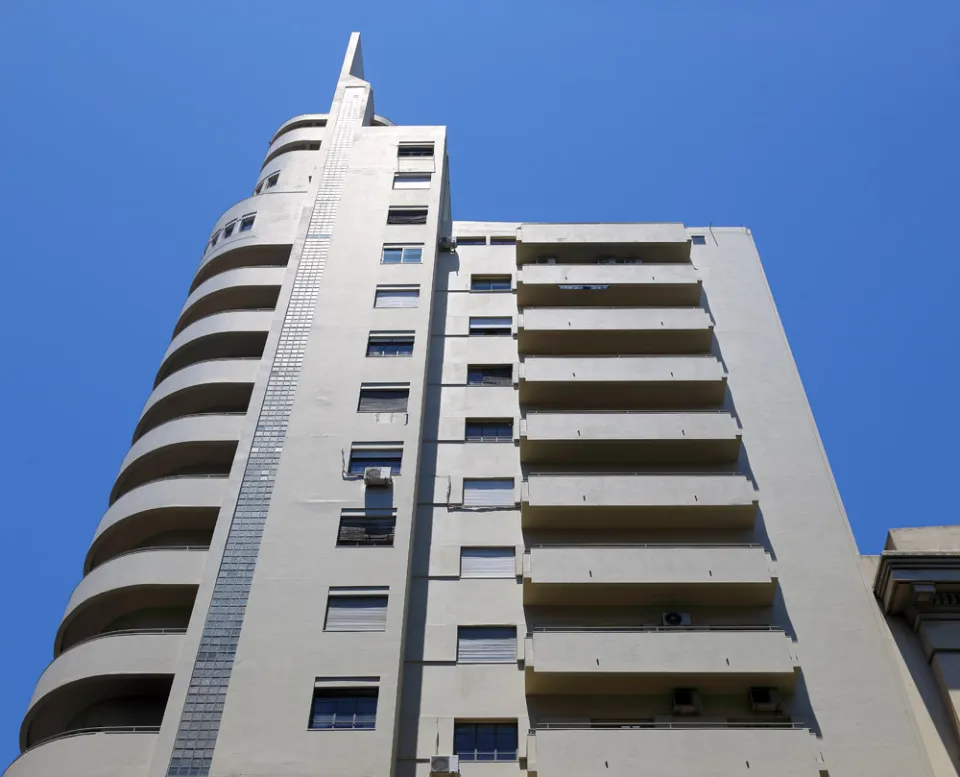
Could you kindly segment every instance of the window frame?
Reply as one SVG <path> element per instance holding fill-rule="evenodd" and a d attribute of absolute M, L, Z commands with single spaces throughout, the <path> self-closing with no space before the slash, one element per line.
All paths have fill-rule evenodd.
<path fill-rule="evenodd" d="M 323 629 L 324 633 L 381 633 L 387 631 L 387 622 L 389 603 L 389 591 L 385 589 L 379 589 L 375 592 L 358 592 L 340 591 L 332 589 L 328 592 Z M 341 603 L 346 601 L 367 603 L 373 609 L 382 610 L 384 615 L 383 628 L 330 628 L 330 618 L 331 610 L 338 609 L 348 609 L 332 607 L 332 603 Z"/>
<path fill-rule="evenodd" d="M 468 335 L 475 337 L 479 336 L 484 337 L 491 337 L 512 336 L 514 320 L 512 316 L 470 316 L 468 320 Z M 496 321 L 507 321 L 506 326 L 503 323 L 497 324 L 490 323 Z"/>
<path fill-rule="evenodd" d="M 692 245 L 706 245 L 706 236 L 702 234 L 698 234 L 696 235 L 691 235 L 691 241 Z"/>
<path fill-rule="evenodd" d="M 517 555 L 515 546 L 460 546 L 460 568 L 458 579 L 511 579 L 516 580 L 517 574 Z M 464 575 L 464 558 L 470 558 L 473 553 L 475 558 L 509 558 L 511 563 L 509 574 L 487 575 Z M 501 552 L 497 555 L 483 556 L 482 551 L 490 552 L 495 551 Z"/>
<path fill-rule="evenodd" d="M 255 222 L 256 214 L 251 214 L 243 216 L 239 220 L 238 233 L 251 231 Z"/>
<path fill-rule="evenodd" d="M 514 443 L 514 419 L 510 418 L 496 419 L 485 419 L 467 418 L 465 422 L 465 429 L 464 436 L 465 442 L 496 443 Z M 476 427 L 501 428 L 509 433 L 505 435 L 498 432 L 490 435 L 485 435 L 481 428 L 480 435 L 476 434 Z M 471 426 L 475 427 L 473 436 L 471 434 Z"/>
<path fill-rule="evenodd" d="M 507 274 L 493 275 L 478 274 L 476 275 L 471 275 L 470 290 L 472 292 L 488 293 L 493 292 L 500 293 L 513 291 L 513 279 L 511 275 Z M 492 287 L 494 282 L 506 283 L 506 285 L 499 288 Z M 478 284 L 483 284 L 485 283 L 492 284 L 489 288 L 478 287 Z"/>
<path fill-rule="evenodd" d="M 389 413 L 408 413 L 410 393 L 410 384 L 399 384 L 373 385 L 361 383 L 358 396 L 357 413 L 366 414 Z M 388 393 L 394 393 L 398 395 L 402 395 L 406 400 L 402 410 L 367 410 L 361 409 L 363 405 L 365 393 L 367 398 L 373 398 L 377 395 L 384 395 Z"/>
<path fill-rule="evenodd" d="M 467 364 L 467 371 L 466 386 L 489 387 L 500 387 L 513 386 L 514 368 L 512 364 L 494 365 L 473 365 Z M 485 383 L 482 378 L 480 382 L 471 382 L 471 372 L 480 373 L 485 370 L 500 370 L 509 371 L 509 375 L 504 383 Z"/>
<path fill-rule="evenodd" d="M 314 731 L 375 730 L 377 714 L 379 691 L 379 687 L 315 687 L 311 702 L 308 729 Z M 330 718 L 330 725 L 315 725 L 318 718 L 317 711 L 318 701 L 330 701 L 339 699 L 348 702 L 353 701 L 354 712 L 349 717 L 352 725 L 337 725 L 337 714 L 335 710 Z M 365 714 L 359 723 L 368 725 L 357 725 L 360 705 L 357 700 L 373 698 L 372 709 L 372 714 Z M 344 714 L 344 723 L 348 716 Z"/>
<path fill-rule="evenodd" d="M 390 333 L 370 332 L 368 337 L 365 356 L 368 358 L 408 358 L 413 356 L 415 345 L 415 335 L 404 333 Z M 390 343 L 388 342 L 400 343 L 404 346 L 404 350 L 398 350 L 394 352 L 379 352 L 371 351 L 372 345 L 384 343 Z M 406 350 L 406 346 L 409 340 L 409 350 Z"/>
<path fill-rule="evenodd" d="M 517 495 L 516 490 L 516 477 L 464 477 L 463 482 L 463 493 L 462 502 L 465 507 L 474 507 L 484 509 L 498 508 L 503 509 L 515 509 Z M 504 493 L 509 492 L 511 499 L 507 501 L 496 501 L 472 503 L 467 504 L 467 495 L 468 489 L 486 492 Z M 477 488 L 477 483 L 500 483 L 509 487 L 497 488 Z"/>
<path fill-rule="evenodd" d="M 457 625 L 457 665 L 495 665 L 516 664 L 517 660 L 518 629 L 516 625 Z M 512 650 L 508 657 L 495 660 L 467 660 L 461 656 L 461 642 L 468 642 L 464 634 L 471 632 L 478 636 L 474 638 L 505 641 L 509 638 L 512 642 Z M 500 636 L 495 636 L 494 632 L 501 632 Z M 485 633 L 485 637 L 478 635 Z"/>
<path fill-rule="evenodd" d="M 414 158 L 423 159 L 428 158 L 432 159 L 435 158 L 435 143 L 431 141 L 426 141 L 417 143 L 412 142 L 408 143 L 398 143 L 397 158 Z M 423 151 L 429 153 L 415 153 L 418 151 Z"/>
<path fill-rule="evenodd" d="M 390 243 L 382 245 L 380 264 L 385 265 L 422 264 L 424 246 L 422 243 L 402 244 L 391 244 Z M 391 252 L 400 250 L 400 261 L 387 261 L 387 251 Z M 408 252 L 417 258 L 407 259 Z"/>
<path fill-rule="evenodd" d="M 420 288 L 419 284 L 412 284 L 404 285 L 400 284 L 390 285 L 385 284 L 383 285 L 378 285 L 375 290 L 373 309 L 414 309 L 419 307 L 420 292 Z M 415 304 L 411 305 L 378 305 L 377 303 L 382 299 L 389 299 L 392 293 L 394 299 L 410 299 L 415 300 Z"/>
<path fill-rule="evenodd" d="M 362 477 L 366 468 L 371 467 L 390 468 L 392 476 L 399 476 L 402 471 L 403 449 L 402 444 L 389 444 L 375 445 L 355 444 L 350 447 L 350 453 L 347 463 L 346 475 L 353 477 Z M 363 454 L 380 454 L 379 457 Z M 364 466 L 359 466 L 362 462 Z"/>
<path fill-rule="evenodd" d="M 392 186 L 392 190 L 429 190 L 432 186 L 432 173 L 422 172 L 398 172 L 394 174 Z M 404 182 L 402 181 L 425 183 L 425 185 L 404 185 L 398 186 L 398 182 Z"/>
<path fill-rule="evenodd" d="M 471 235 L 465 235 L 463 236 L 455 236 L 458 246 L 487 246 L 487 236 Z"/>
<path fill-rule="evenodd" d="M 519 742 L 518 720 L 462 720 L 454 719 L 453 753 L 462 761 L 473 762 L 506 762 L 518 760 Z M 480 750 L 480 727 L 490 727 L 495 747 L 492 751 Z M 514 746 L 512 750 L 508 749 L 502 751 L 502 755 L 507 757 L 500 757 L 501 751 L 496 747 L 498 738 L 503 734 L 512 734 L 508 742 L 512 739 Z M 472 749 L 460 750 L 461 744 L 457 741 L 467 732 L 466 729 L 472 729 L 471 736 L 473 745 Z M 507 732 L 500 730 L 512 727 L 512 731 Z M 488 754 L 490 758 L 480 757 Z"/>
<path fill-rule="evenodd" d="M 388 209 L 386 224 L 392 226 L 405 226 L 426 225 L 429 218 L 429 208 L 425 206 L 390 206 Z M 402 218 L 404 214 L 407 214 L 406 218 Z"/>
<path fill-rule="evenodd" d="M 280 176 L 280 170 L 267 176 L 264 189 L 265 190 L 272 188 L 278 185 L 278 181 Z"/>
<path fill-rule="evenodd" d="M 237 220 L 233 220 L 227 224 L 223 227 L 221 236 L 224 240 L 231 237 L 237 224 Z"/>
<path fill-rule="evenodd" d="M 336 547 L 344 548 L 394 547 L 396 528 L 397 508 L 342 508 L 337 533 Z M 384 533 L 390 535 L 387 541 L 367 541 L 359 539 L 352 540 L 343 538 L 343 528 L 350 528 L 350 522 L 356 524 L 355 529 L 363 529 L 364 523 L 389 525 L 390 531 Z M 365 533 L 365 537 L 370 533 Z"/>

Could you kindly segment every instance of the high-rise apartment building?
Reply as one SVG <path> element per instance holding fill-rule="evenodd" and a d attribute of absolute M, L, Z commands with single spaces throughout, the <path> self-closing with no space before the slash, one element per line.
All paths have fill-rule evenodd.
<path fill-rule="evenodd" d="M 296 116 L 274 134 L 251 195 L 227 210 L 215 225 L 96 533 L 20 731 L 22 753 L 6 777 L 158 777 L 184 775 L 263 777 L 517 777 L 925 777 L 933 774 L 874 599 L 861 577 L 858 554 L 750 233 L 744 228 L 694 228 L 675 223 L 561 224 L 451 221 L 445 128 L 395 125 L 376 114 L 354 35 L 328 113 Z"/>

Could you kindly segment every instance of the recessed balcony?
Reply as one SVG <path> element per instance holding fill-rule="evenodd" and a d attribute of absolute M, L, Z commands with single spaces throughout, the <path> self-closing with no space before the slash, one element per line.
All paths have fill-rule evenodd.
<path fill-rule="evenodd" d="M 517 229 L 517 261 L 520 265 L 543 260 L 548 257 L 560 262 L 594 261 L 599 257 L 619 257 L 661 262 L 689 262 L 691 254 L 691 240 L 682 223 L 566 223 L 524 223 Z"/>
<path fill-rule="evenodd" d="M 529 356 L 519 364 L 519 402 L 528 408 L 578 410 L 610 409 L 623 410 L 668 408 L 673 409 L 690 409 L 720 406 L 724 401 L 727 377 L 722 363 L 712 355 L 691 356 Z"/>
<path fill-rule="evenodd" d="M 693 775 L 708 775 L 712 777 L 747 777 L 752 774 L 782 777 L 821 777 L 826 774 L 817 739 L 810 731 L 797 724 L 723 721 L 685 721 L 663 722 L 622 720 L 602 723 L 579 722 L 542 724 L 532 731 L 527 744 L 528 770 L 542 777 L 579 777 L 602 774 L 608 777 L 689 777 Z"/>
<path fill-rule="evenodd" d="M 612 355 L 629 354 L 704 354 L 710 352 L 713 340 L 713 323 L 706 311 L 700 308 L 614 308 L 592 307 L 556 308 L 536 307 L 523 310 L 518 319 L 518 346 L 521 354 L 531 355 L 578 354 Z"/>
<path fill-rule="evenodd" d="M 527 694 L 642 694 L 665 693 L 676 687 L 693 687 L 703 692 L 720 693 L 746 692 L 753 686 L 773 687 L 792 692 L 797 676 L 797 662 L 792 642 L 782 630 L 766 627 L 681 627 L 602 628 L 570 629 L 551 628 L 538 630 L 528 635 L 524 652 Z"/>
<path fill-rule="evenodd" d="M 523 484 L 521 511 L 522 526 L 530 528 L 629 528 L 662 529 L 685 528 L 750 529 L 755 521 L 758 495 L 751 481 L 737 473 L 715 474 L 690 473 L 690 474 L 567 472 L 563 473 L 530 473 Z"/>
<path fill-rule="evenodd" d="M 159 727 L 183 638 L 182 633 L 125 633 L 105 636 L 79 644 L 58 656 L 45 670 L 38 681 L 21 728 L 20 748 L 26 748 L 48 739 L 91 728 Z"/>
<path fill-rule="evenodd" d="M 526 312 L 532 307 L 608 307 L 615 306 L 696 307 L 702 303 L 702 281 L 699 271 L 690 264 L 593 264 L 527 264 L 517 269 L 517 299 L 519 307 Z"/>
<path fill-rule="evenodd" d="M 776 587 L 772 561 L 760 545 L 599 544 L 595 545 L 543 545 L 531 547 L 523 558 L 523 605 L 542 605 L 563 607 L 662 604 L 671 608 L 679 605 L 768 606 L 773 603 Z"/>
<path fill-rule="evenodd" d="M 168 422 L 148 432 L 132 446 L 122 464 L 110 498 L 111 504 L 124 494 L 145 483 L 176 475 L 224 475 L 230 472 L 245 416 L 241 414 L 225 415 L 216 414 L 185 417 Z"/>
<path fill-rule="evenodd" d="M 619 465 L 635 464 L 660 465 L 718 464 L 736 462 L 741 448 L 741 433 L 737 420 L 727 411 L 715 411 L 675 413 L 665 412 L 621 412 L 613 411 L 552 413 L 547 412 L 528 412 L 520 425 L 520 454 L 522 462 L 530 464 L 562 464 Z"/>
<path fill-rule="evenodd" d="M 190 294 L 182 309 L 174 331 L 175 336 L 187 326 L 212 314 L 242 310 L 251 311 L 275 309 L 281 286 L 287 270 L 283 267 L 255 267 L 230 270 L 205 281 Z"/>

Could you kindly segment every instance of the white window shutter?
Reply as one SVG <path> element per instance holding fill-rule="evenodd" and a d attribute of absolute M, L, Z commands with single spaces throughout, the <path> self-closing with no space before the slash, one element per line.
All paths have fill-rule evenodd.
<path fill-rule="evenodd" d="M 358 412 L 394 413 L 406 413 L 408 404 L 408 391 L 381 392 L 362 389 L 358 408 Z"/>
<path fill-rule="evenodd" d="M 419 297 L 419 291 L 413 290 L 377 290 L 375 296 L 375 308 L 414 308 L 418 307 Z"/>
<path fill-rule="evenodd" d="M 515 549 L 511 547 L 505 548 L 469 548 L 463 547 L 461 551 L 461 578 L 516 578 L 516 568 Z"/>
<path fill-rule="evenodd" d="M 387 606 L 388 600 L 386 596 L 330 596 L 328 602 L 325 631 L 382 631 L 386 630 Z"/>
<path fill-rule="evenodd" d="M 516 627 L 461 627 L 458 631 L 458 663 L 513 663 L 517 661 L 516 632 Z"/>
<path fill-rule="evenodd" d="M 464 488 L 463 505 L 469 507 L 507 507 L 514 506 L 516 502 L 514 491 L 514 480 L 510 479 L 464 479 Z"/>

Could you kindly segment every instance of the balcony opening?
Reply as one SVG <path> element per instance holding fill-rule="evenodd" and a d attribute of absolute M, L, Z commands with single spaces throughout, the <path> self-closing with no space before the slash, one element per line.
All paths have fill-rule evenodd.
<path fill-rule="evenodd" d="M 200 298 L 188 309 L 182 313 L 174 330 L 174 336 L 193 323 L 214 314 L 238 311 L 270 311 L 275 310 L 280 290 L 280 285 L 241 285 L 222 289 Z"/>
<path fill-rule="evenodd" d="M 168 376 L 187 366 L 201 362 L 226 359 L 258 359 L 262 357 L 268 335 L 266 331 L 230 332 L 219 332 L 200 337 L 185 343 L 165 360 L 158 371 L 155 383 L 155 387 Z"/>
<path fill-rule="evenodd" d="M 169 478 L 191 476 L 226 476 L 230 473 L 238 442 L 234 440 L 196 442 L 179 442 L 150 451 L 134 461 L 119 475 L 111 494 L 111 504 L 124 494 L 146 483 Z"/>
<path fill-rule="evenodd" d="M 206 383 L 189 387 L 169 395 L 158 401 L 143 415 L 138 424 L 133 437 L 134 443 L 149 431 L 167 422 L 181 418 L 204 415 L 245 415 L 248 411 L 253 387 L 253 383 Z"/>

